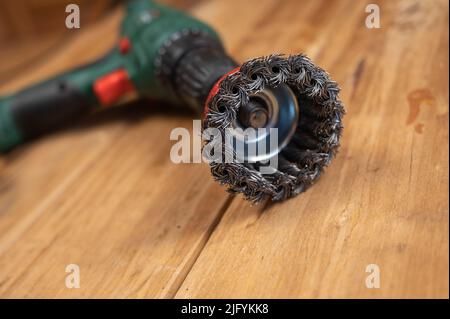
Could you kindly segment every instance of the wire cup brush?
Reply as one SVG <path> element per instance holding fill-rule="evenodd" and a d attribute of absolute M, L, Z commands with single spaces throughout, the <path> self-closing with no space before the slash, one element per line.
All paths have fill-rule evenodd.
<path fill-rule="evenodd" d="M 297 195 L 311 186 L 331 160 L 339 146 L 344 108 L 338 96 L 339 89 L 324 70 L 316 66 L 304 55 L 283 56 L 273 55 L 247 61 L 240 66 L 227 55 L 216 32 L 207 25 L 181 12 L 148 0 L 132 0 L 127 3 L 126 12 L 117 44 L 107 55 L 95 62 L 70 71 L 6 97 L 0 98 L 0 151 L 7 151 L 26 140 L 63 125 L 89 112 L 123 103 L 131 97 L 159 99 L 191 108 L 203 115 L 204 132 L 215 130 L 221 134 L 219 160 L 210 160 L 211 172 L 214 178 L 234 193 L 241 193 L 248 199 L 256 202 L 266 198 L 281 200 Z M 219 141 L 207 140 L 204 151 L 213 149 Z M 230 131 L 232 143 L 226 142 Z"/>
<path fill-rule="evenodd" d="M 219 81 L 206 102 L 204 124 L 205 128 L 218 128 L 225 137 L 227 128 L 276 128 L 278 132 L 278 143 L 273 147 L 265 147 L 266 152 L 258 155 L 260 160 L 253 160 L 235 155 L 236 162 L 210 161 L 211 171 L 214 178 L 222 184 L 228 185 L 228 190 L 233 193 L 242 193 L 248 200 L 257 201 L 267 198 L 274 200 L 282 200 L 296 195 L 304 191 L 315 182 L 337 151 L 342 130 L 343 105 L 338 96 L 339 88 L 324 70 L 316 66 L 304 55 L 294 55 L 287 57 L 280 55 L 273 55 L 247 61 Z M 276 166 L 266 174 L 261 173 L 261 164 L 272 157 L 277 157 Z M 223 143 L 223 153 L 237 153 L 232 147 L 235 143 Z M 260 143 L 260 141 L 250 141 L 249 143 Z M 267 139 L 268 133 L 263 133 Z"/>

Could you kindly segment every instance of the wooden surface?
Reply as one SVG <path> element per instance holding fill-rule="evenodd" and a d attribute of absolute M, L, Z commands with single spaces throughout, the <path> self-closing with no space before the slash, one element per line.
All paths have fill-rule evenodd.
<path fill-rule="evenodd" d="M 70 31 L 60 26 L 65 22 L 65 12 L 66 6 L 73 2 L 66 0 L 15 0 L 13 1 L 0 1 L 0 41 L 15 45 L 19 42 L 24 42 L 32 40 L 33 38 L 64 33 L 69 33 Z M 99 19 L 114 3 L 110 0 L 77 0 L 75 3 L 85 10 L 80 16 L 81 24 L 86 25 Z"/>
<path fill-rule="evenodd" d="M 0 158 L 0 296 L 4 298 L 19 297 L 137 297 L 188 298 L 192 297 L 383 298 L 448 298 L 449 135 L 448 12 L 448 1 L 377 1 L 381 9 L 381 29 L 366 29 L 366 3 L 347 0 L 217 1 L 192 2 L 183 8 L 214 26 L 222 35 L 229 52 L 240 61 L 274 52 L 287 53 L 305 52 L 329 72 L 340 85 L 347 113 L 341 151 L 318 183 L 306 193 L 283 203 L 254 207 L 239 197 L 230 197 L 210 178 L 207 164 L 174 165 L 169 159 L 171 129 L 179 126 L 191 128 L 190 114 L 164 110 L 168 107 L 157 104 L 132 106 L 96 115 L 72 128 L 28 144 Z M 122 14 L 120 10 L 112 13 L 89 30 L 82 29 L 59 47 L 14 70 L 3 64 L 0 70 L 0 92 L 4 93 L 92 59 L 107 50 L 115 42 L 115 31 Z M 79 290 L 65 287 L 67 264 L 79 264 L 81 277 Z M 380 289 L 366 288 L 366 267 L 375 263 L 380 269 Z M 26 48 L 20 47 L 1 51 L 0 61 L 14 61 L 33 54 Z M 34 45 L 36 50 L 45 50 L 46 42 Z"/>

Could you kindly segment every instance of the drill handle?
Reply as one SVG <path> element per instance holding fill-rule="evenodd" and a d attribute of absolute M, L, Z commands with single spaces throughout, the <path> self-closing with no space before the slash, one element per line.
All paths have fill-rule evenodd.
<path fill-rule="evenodd" d="M 5 152 L 26 140 L 37 136 L 49 131 L 62 127 L 84 115 L 101 103 L 94 91 L 94 87 L 97 80 L 120 68 L 119 60 L 115 58 L 114 52 L 97 61 L 55 77 L 6 97 L 0 98 L 0 152 Z"/>

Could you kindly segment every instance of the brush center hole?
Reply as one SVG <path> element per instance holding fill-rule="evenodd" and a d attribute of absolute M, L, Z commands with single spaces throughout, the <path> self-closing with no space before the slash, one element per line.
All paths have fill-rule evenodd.
<path fill-rule="evenodd" d="M 262 128 L 266 127 L 268 123 L 270 118 L 269 109 L 267 103 L 262 99 L 256 96 L 250 98 L 249 103 L 241 107 L 239 111 L 239 119 L 245 128 L 250 127 L 257 129 L 258 128 Z"/>

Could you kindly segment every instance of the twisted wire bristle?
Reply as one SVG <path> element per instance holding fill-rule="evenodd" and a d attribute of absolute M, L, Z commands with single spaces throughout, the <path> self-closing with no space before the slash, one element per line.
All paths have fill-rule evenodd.
<path fill-rule="evenodd" d="M 220 183 L 228 186 L 228 191 L 232 193 L 242 193 L 246 199 L 256 202 L 269 198 L 276 201 L 283 200 L 296 195 L 308 189 L 319 177 L 324 169 L 336 154 L 339 147 L 339 142 L 343 127 L 342 118 L 345 112 L 343 105 L 339 98 L 339 88 L 336 82 L 332 81 L 326 71 L 314 65 L 312 61 L 303 54 L 286 57 L 282 55 L 273 55 L 258 58 L 245 62 L 241 67 L 239 71 L 228 76 L 220 83 L 218 92 L 209 103 L 209 111 L 204 120 L 204 127 L 217 127 L 224 135 L 226 128 L 231 127 L 241 105 L 248 102 L 250 94 L 263 90 L 266 86 L 275 87 L 282 84 L 288 85 L 296 95 L 300 106 L 300 115 L 297 130 L 291 141 L 279 154 L 279 165 L 274 173 L 263 175 L 257 169 L 261 163 L 210 163 L 212 176 Z M 226 152 L 233 152 L 233 150 L 223 150 Z"/>

